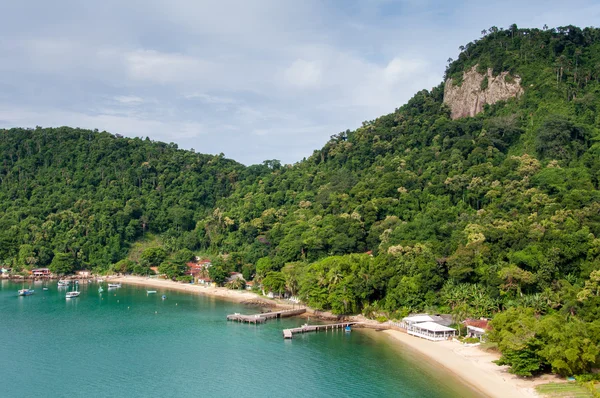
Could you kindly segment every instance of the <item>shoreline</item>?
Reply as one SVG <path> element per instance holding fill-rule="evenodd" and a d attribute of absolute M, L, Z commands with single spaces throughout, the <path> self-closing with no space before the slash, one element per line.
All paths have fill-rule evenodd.
<path fill-rule="evenodd" d="M 361 315 L 348 317 L 346 319 L 363 322 L 362 327 L 377 329 L 385 328 L 384 332 L 392 343 L 414 351 L 428 360 L 443 368 L 461 382 L 476 392 L 488 397 L 532 397 L 540 397 L 533 388 L 537 385 L 559 380 L 555 377 L 548 375 L 529 380 L 518 377 L 507 372 L 507 367 L 497 365 L 491 362 L 499 358 L 499 354 L 484 351 L 475 346 L 465 346 L 453 341 L 446 341 L 434 342 L 408 335 L 403 331 L 385 326 L 376 321 L 367 319 Z M 198 294 L 240 303 L 246 303 L 254 305 L 284 309 L 293 308 L 293 304 L 283 303 L 279 300 L 265 298 L 253 292 L 247 291 L 233 290 L 223 287 L 213 287 L 183 283 L 159 279 L 151 279 L 135 276 L 107 277 L 112 282 L 118 282 L 134 285 L 168 289 Z M 338 319 L 333 315 L 306 307 L 308 311 L 302 315 L 328 320 Z"/>
<path fill-rule="evenodd" d="M 501 356 L 497 353 L 482 351 L 478 346 L 466 346 L 454 341 L 444 341 L 434 342 L 412 336 L 398 330 L 389 329 L 383 332 L 392 340 L 404 348 L 407 347 L 439 365 L 475 391 L 487 397 L 499 398 L 512 397 L 541 397 L 535 390 L 535 386 L 551 382 L 562 382 L 562 380 L 553 375 L 545 375 L 530 379 L 525 379 L 509 373 L 506 366 L 499 366 L 492 362 Z"/>

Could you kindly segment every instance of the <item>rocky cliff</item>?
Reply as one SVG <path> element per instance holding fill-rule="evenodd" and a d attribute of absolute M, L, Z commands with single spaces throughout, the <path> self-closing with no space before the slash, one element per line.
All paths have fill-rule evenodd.
<path fill-rule="evenodd" d="M 504 72 L 494 77 L 492 73 L 492 69 L 488 69 L 486 74 L 481 74 L 477 72 L 477 65 L 465 72 L 464 71 L 462 84 L 456 86 L 452 79 L 448 79 L 445 84 L 444 97 L 444 103 L 448 104 L 451 110 L 451 118 L 455 119 L 468 116 L 474 116 L 482 111 L 484 104 L 493 104 L 498 101 L 508 99 L 522 94 L 523 90 L 521 86 L 521 78 L 517 76 L 510 76 L 508 72 Z"/>

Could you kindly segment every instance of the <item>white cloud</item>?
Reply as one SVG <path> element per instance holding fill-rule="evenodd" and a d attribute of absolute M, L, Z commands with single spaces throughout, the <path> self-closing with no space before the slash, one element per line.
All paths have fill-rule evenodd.
<path fill-rule="evenodd" d="M 176 53 L 164 53 L 153 50 L 138 50 L 133 52 L 126 54 L 125 58 L 129 75 L 132 79 L 139 80 L 147 80 L 153 82 L 164 84 L 171 83 L 179 83 L 189 81 L 194 81 L 208 76 L 211 71 L 212 67 L 211 63 L 195 57 Z"/>
<path fill-rule="evenodd" d="M 287 83 L 293 86 L 304 88 L 316 88 L 321 82 L 321 74 L 322 76 L 321 68 L 318 62 L 312 61 L 307 61 L 303 59 L 297 59 L 285 70 L 284 77 Z"/>
<path fill-rule="evenodd" d="M 197 99 L 204 103 L 209 104 L 219 104 L 223 105 L 232 104 L 240 102 L 233 98 L 222 96 L 206 94 L 207 93 L 192 93 L 190 94 L 184 94 L 184 98 L 191 100 Z"/>
<path fill-rule="evenodd" d="M 135 105 L 140 104 L 144 102 L 144 99 L 140 97 L 136 96 L 116 96 L 115 95 L 114 100 L 120 103 L 130 105 Z"/>

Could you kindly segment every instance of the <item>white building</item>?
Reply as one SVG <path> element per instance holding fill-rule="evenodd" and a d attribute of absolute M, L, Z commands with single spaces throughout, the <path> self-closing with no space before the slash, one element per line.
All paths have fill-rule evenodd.
<path fill-rule="evenodd" d="M 400 324 L 401 327 L 406 329 L 408 334 L 434 341 L 438 341 L 445 340 L 456 335 L 456 329 L 448 327 L 451 321 L 446 317 L 436 315 L 420 314 L 416 314 L 411 316 L 403 318 Z"/>
<path fill-rule="evenodd" d="M 434 341 L 440 341 L 447 340 L 451 337 L 454 337 L 456 334 L 456 329 L 441 325 L 437 323 L 433 322 L 423 322 L 414 324 L 407 329 L 408 334 Z"/>

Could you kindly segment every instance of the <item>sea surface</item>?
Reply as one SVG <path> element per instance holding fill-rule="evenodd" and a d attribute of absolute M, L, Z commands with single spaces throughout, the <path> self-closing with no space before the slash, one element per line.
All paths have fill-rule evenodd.
<path fill-rule="evenodd" d="M 42 284 L 25 284 L 0 281 L 0 397 L 350 397 L 473 397 L 477 394 L 459 383 L 448 373 L 394 342 L 387 335 L 370 330 L 334 331 L 296 335 L 292 341 L 282 339 L 282 329 L 301 325 L 307 319 L 295 318 L 268 321 L 261 326 L 226 322 L 228 313 L 258 313 L 260 309 L 210 297 L 163 289 L 149 296 L 144 288 L 124 285 L 120 289 L 98 292 L 98 283 L 80 285 L 81 297 L 65 299 L 66 288 L 58 289 L 56 282 L 48 283 L 48 291 L 42 291 Z M 26 297 L 18 297 L 17 289 L 32 286 L 36 294 Z"/>

